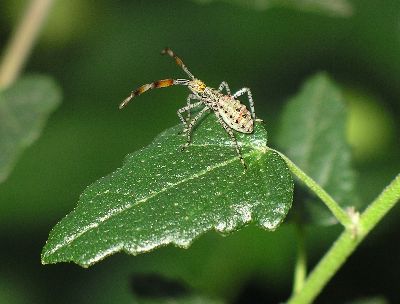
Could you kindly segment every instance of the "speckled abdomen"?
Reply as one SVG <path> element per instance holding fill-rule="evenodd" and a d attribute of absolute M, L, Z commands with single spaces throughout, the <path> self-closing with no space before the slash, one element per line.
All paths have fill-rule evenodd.
<path fill-rule="evenodd" d="M 228 126 L 237 131 L 243 133 L 253 133 L 253 125 L 254 123 L 250 113 L 246 106 L 242 104 L 231 96 L 223 95 L 218 98 L 218 111 L 224 121 Z"/>

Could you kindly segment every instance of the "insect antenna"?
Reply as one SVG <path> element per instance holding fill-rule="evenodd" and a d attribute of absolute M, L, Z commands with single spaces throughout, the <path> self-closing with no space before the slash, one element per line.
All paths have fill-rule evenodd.
<path fill-rule="evenodd" d="M 192 79 L 194 79 L 194 77 L 193 75 L 188 69 L 183 62 L 171 49 L 167 47 L 168 48 L 163 49 L 161 52 L 162 55 L 167 54 L 174 59 L 177 65 L 181 67 L 188 76 Z"/>
<path fill-rule="evenodd" d="M 154 81 L 154 82 L 147 84 L 145 84 L 141 86 L 134 91 L 132 91 L 130 95 L 119 105 L 120 110 L 121 109 L 127 105 L 131 99 L 132 99 L 136 96 L 140 95 L 149 90 L 157 88 L 162 88 L 171 86 L 176 85 L 187 85 L 190 81 L 186 79 L 164 79 L 162 80 Z"/>

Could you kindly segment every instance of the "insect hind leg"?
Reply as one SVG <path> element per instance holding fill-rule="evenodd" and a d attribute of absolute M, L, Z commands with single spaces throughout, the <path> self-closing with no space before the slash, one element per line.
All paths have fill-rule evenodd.
<path fill-rule="evenodd" d="M 252 94 L 249 88 L 245 87 L 236 92 L 233 96 L 235 99 L 240 96 L 246 93 L 247 93 L 248 99 L 249 101 L 250 111 L 253 119 L 256 120 L 255 112 L 254 103 L 252 96 Z"/>
<path fill-rule="evenodd" d="M 223 88 L 225 88 L 227 93 L 229 94 L 227 95 L 231 95 L 231 92 L 229 86 L 227 82 L 223 81 L 223 83 L 222 81 L 218 88 L 218 91 L 222 92 Z"/>
<path fill-rule="evenodd" d="M 224 121 L 221 116 L 216 113 L 216 115 L 220 124 L 222 125 L 225 130 L 229 135 L 231 138 L 231 139 L 235 146 L 236 152 L 242 165 L 243 165 L 244 169 L 247 169 L 247 166 L 245 162 L 239 146 L 236 138 L 232 130 Z"/>

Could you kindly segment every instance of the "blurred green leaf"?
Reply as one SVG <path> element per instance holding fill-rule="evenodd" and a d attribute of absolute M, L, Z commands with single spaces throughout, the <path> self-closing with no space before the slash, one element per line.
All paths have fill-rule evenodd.
<path fill-rule="evenodd" d="M 256 9 L 260 10 L 264 10 L 275 7 L 280 7 L 291 8 L 306 11 L 321 13 L 326 14 L 331 16 L 348 17 L 353 14 L 353 8 L 351 4 L 348 0 L 332 0 L 328 1 L 324 0 L 234 0 L 230 0 L 229 3 L 233 3 Z M 212 2 L 214 0 L 196 0 L 197 2 L 204 3 Z"/>
<path fill-rule="evenodd" d="M 346 140 L 346 113 L 344 101 L 340 91 L 325 73 L 320 73 L 308 79 L 299 94 L 290 100 L 285 109 L 282 118 L 281 132 L 278 139 L 287 156 L 326 190 L 339 203 L 343 206 L 354 206 L 356 197 L 354 193 L 355 179 L 355 174 L 351 166 L 351 152 Z M 333 224 L 335 220 L 326 207 L 320 202 L 314 200 L 305 202 L 305 207 L 315 222 L 326 224 Z"/>
<path fill-rule="evenodd" d="M 31 75 L 22 78 L 9 88 L 0 92 L 0 182 L 4 181 L 11 171 L 18 157 L 26 147 L 33 143 L 39 136 L 49 115 L 59 104 L 61 100 L 61 93 L 59 88 L 56 84 L 50 77 L 41 75 Z"/>
<path fill-rule="evenodd" d="M 207 231 L 214 229 L 222 233 L 233 232 L 248 223 L 253 222 L 268 230 L 275 230 L 286 215 L 291 205 L 293 192 L 293 181 L 284 161 L 275 153 L 267 148 L 267 133 L 261 125 L 257 124 L 253 135 L 237 134 L 248 169 L 244 171 L 229 137 L 223 129 L 216 121 L 214 115 L 209 115 L 194 132 L 193 142 L 185 152 L 180 152 L 180 146 L 185 142 L 185 138 L 178 134 L 181 130 L 181 126 L 174 127 L 159 135 L 148 147 L 127 156 L 122 168 L 94 183 L 81 196 L 77 208 L 54 227 L 42 252 L 42 263 L 54 263 L 64 261 L 73 261 L 85 267 L 89 266 L 116 252 L 123 250 L 128 253 L 135 254 L 149 251 L 157 247 L 171 243 L 186 249 L 195 238 Z"/>

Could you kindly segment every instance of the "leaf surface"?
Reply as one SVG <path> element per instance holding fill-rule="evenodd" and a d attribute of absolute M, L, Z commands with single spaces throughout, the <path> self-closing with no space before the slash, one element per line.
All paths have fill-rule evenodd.
<path fill-rule="evenodd" d="M 77 208 L 64 218 L 52 231 L 42 253 L 42 263 L 54 263 L 64 261 L 73 261 L 85 267 L 97 262 L 109 255 L 122 250 L 131 254 L 136 254 L 149 251 L 157 247 L 169 244 L 187 248 L 195 238 L 209 230 L 214 229 L 222 233 L 232 232 L 244 225 L 253 222 L 268 230 L 275 230 L 286 215 L 291 205 L 293 192 L 293 182 L 289 171 L 285 163 L 278 155 L 267 148 L 267 134 L 263 126 L 257 124 L 253 135 L 236 134 L 244 156 L 248 169 L 244 171 L 229 137 L 217 122 L 214 115 L 210 113 L 198 126 L 194 131 L 192 144 L 183 152 L 179 149 L 185 141 L 184 136 L 178 134 L 183 127 L 176 126 L 160 134 L 148 147 L 127 156 L 122 167 L 88 187 L 81 196 Z"/>
<path fill-rule="evenodd" d="M 346 107 L 340 91 L 325 73 L 319 73 L 308 80 L 298 94 L 288 102 L 282 117 L 281 133 L 279 135 L 279 143 L 289 158 L 301 168 L 306 174 L 310 176 L 336 200 L 343 206 L 354 206 L 356 202 L 355 188 L 355 174 L 351 166 L 351 153 L 350 148 L 346 141 Z M 312 200 L 304 203 L 308 213 L 317 223 L 331 224 L 336 222 L 326 207 L 319 201 Z"/>
<path fill-rule="evenodd" d="M 61 100 L 61 96 L 60 89 L 50 77 L 40 75 L 24 76 L 8 89 L 0 92 L 0 183 L 5 180 L 10 173 L 18 157 L 24 149 L 33 143 L 39 136 L 49 115 L 59 104 Z"/>

